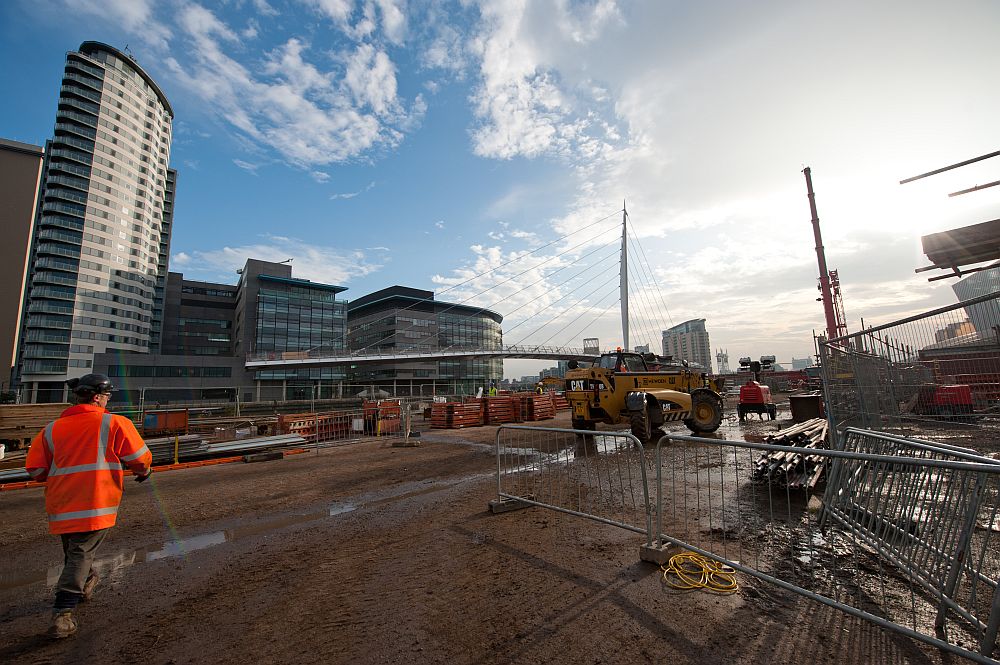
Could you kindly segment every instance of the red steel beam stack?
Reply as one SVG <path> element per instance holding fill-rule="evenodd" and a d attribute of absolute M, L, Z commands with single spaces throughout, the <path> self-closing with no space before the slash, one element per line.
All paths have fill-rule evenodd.
<path fill-rule="evenodd" d="M 483 423 L 492 425 L 515 422 L 514 401 L 510 395 L 492 396 L 483 399 Z"/>
<path fill-rule="evenodd" d="M 296 414 L 284 414 L 278 416 L 278 431 L 284 434 L 297 434 L 309 442 L 315 442 L 317 438 L 317 426 L 319 430 L 319 440 L 329 440 L 347 438 L 351 431 L 351 412 L 336 412 L 325 414 L 306 413 Z"/>
<path fill-rule="evenodd" d="M 521 414 L 524 421 L 539 421 L 555 418 L 555 410 L 551 394 L 527 393 L 522 396 L 522 403 Z"/>
<path fill-rule="evenodd" d="M 447 429 L 482 426 L 482 419 L 481 406 L 478 401 L 465 403 L 459 402 L 453 402 L 433 403 L 431 409 L 431 428 Z"/>

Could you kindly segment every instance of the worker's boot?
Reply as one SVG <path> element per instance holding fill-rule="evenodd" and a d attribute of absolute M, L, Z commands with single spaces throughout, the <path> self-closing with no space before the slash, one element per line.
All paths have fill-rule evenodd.
<path fill-rule="evenodd" d="M 66 638 L 74 634 L 77 629 L 77 623 L 73 615 L 73 611 L 68 609 L 58 610 L 53 613 L 52 623 L 49 632 L 50 636 L 56 639 Z"/>
<path fill-rule="evenodd" d="M 96 587 L 100 579 L 95 573 L 91 572 L 86 581 L 83 588 L 83 592 L 81 597 L 81 601 L 88 601 L 92 599 Z"/>

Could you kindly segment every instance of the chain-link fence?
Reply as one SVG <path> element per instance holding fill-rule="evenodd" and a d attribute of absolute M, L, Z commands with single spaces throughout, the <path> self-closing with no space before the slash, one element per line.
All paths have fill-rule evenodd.
<path fill-rule="evenodd" d="M 830 423 L 839 431 L 853 427 L 900 433 L 940 442 L 970 447 L 986 452 L 1000 450 L 1000 292 L 997 292 L 821 343 L 820 350 Z"/>

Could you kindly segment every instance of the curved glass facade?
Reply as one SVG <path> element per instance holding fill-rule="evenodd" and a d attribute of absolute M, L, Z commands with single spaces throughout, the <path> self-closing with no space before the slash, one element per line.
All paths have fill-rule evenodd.
<path fill-rule="evenodd" d="M 348 343 L 350 350 L 372 353 L 428 352 L 471 349 L 493 350 L 502 348 L 502 317 L 496 312 L 434 300 L 431 292 L 401 287 L 392 287 L 357 300 L 348 305 Z M 451 382 L 471 393 L 503 375 L 502 358 L 447 358 L 439 360 L 424 360 L 383 365 L 356 365 L 347 379 L 362 382 L 426 381 L 439 380 Z"/>
<path fill-rule="evenodd" d="M 58 382 L 90 371 L 94 354 L 113 349 L 147 353 L 158 349 L 164 283 L 166 275 L 175 173 L 168 168 L 173 111 L 159 88 L 128 54 L 98 42 L 83 42 L 79 51 L 67 53 L 53 137 L 47 146 L 27 296 L 29 304 L 23 326 L 25 340 L 49 338 L 47 345 L 25 344 L 20 351 L 20 382 Z M 70 329 L 69 339 L 46 333 Z"/>

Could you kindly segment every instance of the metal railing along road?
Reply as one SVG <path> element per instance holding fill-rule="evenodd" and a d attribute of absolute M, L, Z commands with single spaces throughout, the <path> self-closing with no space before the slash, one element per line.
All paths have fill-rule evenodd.
<path fill-rule="evenodd" d="M 342 350 L 318 348 L 301 351 L 271 352 L 248 353 L 246 360 L 248 367 L 261 367 L 271 365 L 301 365 L 319 362 L 326 364 L 343 364 L 391 360 L 408 361 L 429 360 L 453 357 L 469 357 L 554 358 L 575 359 L 588 361 L 597 357 L 580 349 L 537 345 L 509 345 L 492 348 L 485 348 L 481 346 L 462 346 L 457 345 L 439 348 L 413 349 L 380 349 Z"/>

